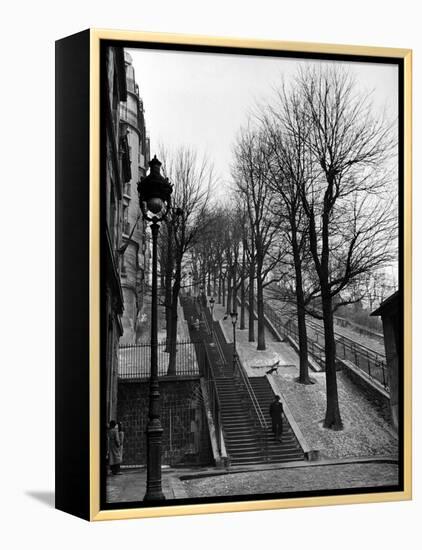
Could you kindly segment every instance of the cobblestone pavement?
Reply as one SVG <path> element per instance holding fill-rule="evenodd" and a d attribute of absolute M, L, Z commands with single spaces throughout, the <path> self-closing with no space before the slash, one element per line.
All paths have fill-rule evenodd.
<path fill-rule="evenodd" d="M 340 409 L 344 427 L 342 431 L 334 431 L 323 428 L 323 422 L 326 404 L 325 373 L 311 373 L 315 384 L 307 386 L 299 384 L 295 381 L 295 375 L 285 373 L 273 377 L 283 397 L 286 401 L 293 415 L 310 447 L 314 449 L 320 449 L 323 456 L 331 458 L 373 456 L 398 456 L 398 442 L 397 437 L 382 413 L 382 408 L 365 396 L 344 373 L 338 372 L 337 378 Z"/>
<path fill-rule="evenodd" d="M 121 475 L 108 475 L 106 485 L 106 499 L 108 503 L 113 503 L 137 501 L 142 501 L 144 497 L 146 489 L 146 471 L 144 467 L 137 469 L 123 469 Z M 182 483 L 178 476 L 180 475 L 177 471 L 163 470 L 162 475 L 162 488 L 166 499 L 185 498 L 186 496 Z"/>
<path fill-rule="evenodd" d="M 382 461 L 364 462 L 359 459 L 355 462 L 335 464 L 325 463 L 295 463 L 279 465 L 258 465 L 249 467 L 248 471 L 221 473 L 214 468 L 174 469 L 162 470 L 162 488 L 167 500 L 205 497 L 212 496 L 235 496 L 240 495 L 342 489 L 365 487 L 379 487 L 398 484 L 398 464 Z M 121 475 L 107 477 L 107 502 L 112 503 L 142 501 L 146 491 L 146 472 L 145 468 L 123 470 Z"/>
<path fill-rule="evenodd" d="M 378 487 L 398 484 L 398 468 L 396 464 L 378 463 L 358 463 L 349 464 L 318 466 L 309 466 L 240 473 L 181 481 L 188 497 L 193 498 L 203 497 L 292 492 L 358 488 L 365 487 Z"/>

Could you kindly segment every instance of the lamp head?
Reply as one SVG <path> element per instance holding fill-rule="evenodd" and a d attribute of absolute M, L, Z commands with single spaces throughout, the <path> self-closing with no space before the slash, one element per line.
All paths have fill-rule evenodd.
<path fill-rule="evenodd" d="M 148 211 L 157 217 L 161 214 L 160 218 L 163 219 L 170 205 L 170 199 L 172 191 L 172 186 L 168 179 L 161 175 L 161 162 L 155 157 L 149 162 L 150 172 L 147 176 L 143 177 L 138 184 L 138 190 L 139 200 L 144 217 L 149 220 Z"/>

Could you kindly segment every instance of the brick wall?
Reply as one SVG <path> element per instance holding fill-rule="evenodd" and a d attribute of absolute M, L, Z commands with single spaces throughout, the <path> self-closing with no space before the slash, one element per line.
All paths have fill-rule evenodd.
<path fill-rule="evenodd" d="M 173 466 L 187 464 L 212 464 L 212 454 L 206 418 L 204 412 L 199 380 L 179 379 L 160 381 L 161 407 L 161 422 L 164 430 L 163 435 L 163 447 L 162 464 L 169 464 Z M 118 397 L 117 420 L 123 423 L 125 435 L 123 458 L 123 465 L 146 464 L 146 429 L 148 417 L 149 389 L 148 381 L 119 381 L 118 390 Z"/>

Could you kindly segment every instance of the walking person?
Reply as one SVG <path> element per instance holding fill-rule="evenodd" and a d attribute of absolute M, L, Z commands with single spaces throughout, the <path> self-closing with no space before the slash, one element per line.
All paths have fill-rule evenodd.
<path fill-rule="evenodd" d="M 121 447 L 119 434 L 118 427 L 116 421 L 111 420 L 109 425 L 108 434 L 108 454 L 108 458 L 111 471 L 112 475 L 118 475 L 120 472 L 121 456 L 120 447 Z"/>
<path fill-rule="evenodd" d="M 282 420 L 283 410 L 283 406 L 280 400 L 280 396 L 275 395 L 274 400 L 271 404 L 269 409 L 269 413 L 271 418 L 272 424 L 272 430 L 274 434 L 274 437 L 280 441 L 282 440 L 282 433 L 283 429 Z"/>

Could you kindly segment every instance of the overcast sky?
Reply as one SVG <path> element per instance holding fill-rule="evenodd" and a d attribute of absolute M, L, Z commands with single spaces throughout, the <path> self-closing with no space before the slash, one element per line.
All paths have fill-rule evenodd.
<path fill-rule="evenodd" d="M 128 49 L 133 61 L 135 75 L 144 103 L 147 128 L 151 139 L 151 156 L 158 153 L 160 142 L 171 149 L 181 145 L 193 146 L 201 153 L 205 153 L 214 165 L 223 192 L 226 183 L 230 178 L 230 168 L 233 143 L 240 127 L 247 122 L 248 115 L 255 105 L 271 95 L 271 90 L 283 78 L 290 79 L 297 69 L 298 65 L 307 61 L 268 57 L 213 54 L 135 49 Z M 397 66 L 366 63 L 345 63 L 355 75 L 361 88 L 373 92 L 374 105 L 378 108 L 386 107 L 390 116 L 397 118 L 398 90 Z"/>

